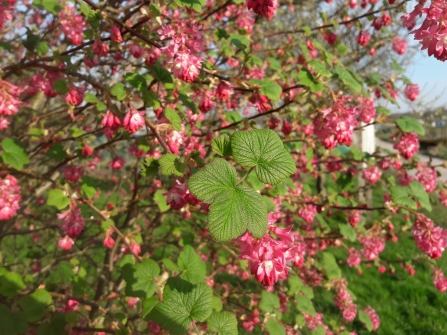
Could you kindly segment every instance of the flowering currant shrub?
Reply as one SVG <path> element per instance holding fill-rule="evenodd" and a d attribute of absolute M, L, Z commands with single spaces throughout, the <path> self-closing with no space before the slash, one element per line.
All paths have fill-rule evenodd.
<path fill-rule="evenodd" d="M 418 121 L 406 116 L 389 121 L 389 105 L 398 105 L 397 99 L 418 100 L 419 87 L 404 76 L 403 66 L 408 63 L 406 27 L 430 54 L 443 61 L 447 58 L 446 4 L 442 1 L 419 1 L 412 12 L 405 14 L 405 2 L 377 0 L 352 1 L 202 0 L 95 2 L 90 0 L 68 1 L 40 1 L 4 0 L 0 7 L 0 335 L 169 334 L 344 334 L 381 331 L 380 307 L 350 291 L 352 268 L 359 275 L 368 268 L 394 273 L 396 264 L 401 265 L 406 276 L 429 270 L 434 288 L 442 292 L 447 291 L 447 280 L 438 262 L 447 246 L 447 231 L 428 214 L 438 202 L 447 207 L 447 191 L 431 162 L 422 162 L 417 154 L 424 129 Z M 363 152 L 354 138 L 365 128 L 393 122 L 393 151 Z M 388 256 L 387 247 L 410 239 L 415 251 Z M 318 299 L 323 295 L 331 307 L 324 309 Z"/>

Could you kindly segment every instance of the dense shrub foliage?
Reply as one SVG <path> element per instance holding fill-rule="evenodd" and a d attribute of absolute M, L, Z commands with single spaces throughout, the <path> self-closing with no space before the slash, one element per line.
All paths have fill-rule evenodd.
<path fill-rule="evenodd" d="M 447 4 L 443 1 L 419 1 L 407 14 L 407 1 L 314 1 L 240 0 L 108 1 L 4 0 L 0 5 L 1 66 L 0 95 L 0 335 L 125 334 L 344 334 L 380 331 L 379 303 L 364 294 L 355 295 L 348 287 L 364 270 L 375 268 L 381 273 L 404 269 L 409 277 L 420 271 L 432 278 L 432 285 L 442 292 L 447 291 L 447 280 L 438 262 L 447 244 L 447 231 L 427 216 L 433 205 L 447 205 L 447 191 L 438 180 L 437 167 L 418 159 L 419 137 L 425 130 L 419 122 L 405 115 L 395 120 L 394 151 L 366 152 L 358 139 L 366 127 L 389 122 L 389 104 L 398 105 L 397 99 L 418 100 L 419 88 L 403 74 L 411 57 L 406 38 L 410 33 L 431 56 L 443 61 L 447 58 Z M 400 243 L 404 252 L 388 252 Z"/>

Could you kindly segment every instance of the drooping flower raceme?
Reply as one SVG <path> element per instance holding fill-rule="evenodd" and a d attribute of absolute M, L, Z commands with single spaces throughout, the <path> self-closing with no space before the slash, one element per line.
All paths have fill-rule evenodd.
<path fill-rule="evenodd" d="M 80 210 L 75 203 L 71 203 L 70 208 L 66 211 L 62 213 L 58 214 L 59 220 L 63 220 L 63 223 L 61 224 L 61 228 L 68 236 L 72 237 L 76 237 L 81 233 L 84 228 L 84 221 L 81 214 Z"/>
<path fill-rule="evenodd" d="M 447 245 L 447 231 L 439 227 L 435 227 L 433 221 L 422 214 L 418 214 L 415 222 L 413 228 L 413 233 L 416 244 L 420 250 L 424 252 L 430 257 L 434 259 L 437 259 L 441 257 L 443 252 Z"/>
<path fill-rule="evenodd" d="M 416 133 L 410 132 L 412 133 L 403 133 L 399 140 L 393 147 L 399 151 L 400 155 L 406 159 L 411 159 L 419 150 L 419 143 L 418 136 Z"/>
<path fill-rule="evenodd" d="M 18 184 L 18 180 L 13 176 L 8 174 L 2 180 L 0 177 L 0 220 L 5 220 L 9 219 L 14 216 L 16 212 L 20 207 L 19 202 L 21 201 L 21 197 L 20 192 L 21 188 Z"/>

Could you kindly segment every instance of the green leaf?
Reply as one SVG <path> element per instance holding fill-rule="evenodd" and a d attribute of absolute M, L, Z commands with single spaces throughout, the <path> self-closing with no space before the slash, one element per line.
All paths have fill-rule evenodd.
<path fill-rule="evenodd" d="M 110 93 L 114 96 L 120 101 L 125 99 L 126 97 L 126 92 L 124 84 L 120 83 L 115 83 L 117 84 L 114 84 L 110 91 Z"/>
<path fill-rule="evenodd" d="M 289 284 L 289 289 L 288 293 L 289 295 L 293 295 L 299 292 L 303 286 L 304 285 L 299 276 L 293 275 L 294 276 L 290 276 L 288 280 Z"/>
<path fill-rule="evenodd" d="M 403 116 L 395 120 L 396 125 L 404 132 L 413 132 L 417 134 L 422 136 L 425 135 L 425 130 L 419 121 L 410 117 L 406 116 Z"/>
<path fill-rule="evenodd" d="M 93 197 L 97 192 L 95 188 L 91 186 L 87 185 L 89 184 L 82 183 L 81 189 L 82 195 L 88 198 L 88 199 L 92 199 Z"/>
<path fill-rule="evenodd" d="M 286 332 L 284 326 L 278 322 L 278 321 L 276 318 L 270 317 L 266 323 L 266 328 L 270 335 L 286 335 Z"/>
<path fill-rule="evenodd" d="M 53 14 L 57 14 L 59 12 L 63 9 L 62 5 L 55 0 L 33 0 L 33 5 L 34 5 L 42 9 L 44 9 Z"/>
<path fill-rule="evenodd" d="M 244 50 L 245 49 L 249 49 L 250 47 L 250 41 L 248 38 L 235 33 L 231 33 L 233 34 L 230 34 L 230 40 L 231 42 L 236 48 Z"/>
<path fill-rule="evenodd" d="M 50 147 L 46 153 L 46 156 L 50 158 L 52 158 L 58 161 L 62 161 L 67 158 L 67 154 L 62 144 L 60 143 L 52 143 Z"/>
<path fill-rule="evenodd" d="M 37 47 L 41 41 L 40 37 L 38 35 L 34 35 L 29 28 L 26 27 L 27 31 L 26 33 L 27 37 L 22 43 L 28 51 L 33 52 Z"/>
<path fill-rule="evenodd" d="M 320 325 L 318 325 L 318 327 L 314 330 L 312 330 L 311 334 L 314 335 L 326 335 L 326 331 L 324 327 Z"/>
<path fill-rule="evenodd" d="M 47 204 L 55 207 L 59 210 L 61 210 L 67 207 L 70 203 L 70 202 L 69 198 L 65 195 L 63 191 L 59 189 L 54 189 L 49 191 L 49 195 L 47 200 Z"/>
<path fill-rule="evenodd" d="M 159 168 L 159 164 L 158 159 L 156 159 L 152 157 L 148 157 L 145 161 L 140 163 L 141 170 L 140 172 L 142 176 L 154 176 L 158 174 Z"/>
<path fill-rule="evenodd" d="M 127 296 L 130 296 L 143 298 L 147 298 L 151 297 L 154 293 L 156 289 L 156 285 L 154 279 L 160 272 L 160 268 L 157 263 L 150 259 L 145 259 L 139 264 L 127 264 L 123 266 L 122 271 L 122 275 L 126 283 L 126 287 L 125 292 Z"/>
<path fill-rule="evenodd" d="M 142 301 L 142 316 L 146 321 L 146 319 L 155 306 L 157 305 L 159 301 L 157 296 L 153 296 L 149 298 Z"/>
<path fill-rule="evenodd" d="M 194 285 L 186 281 L 179 278 L 169 278 L 163 292 L 163 301 L 156 305 L 148 317 L 157 323 L 165 330 L 169 330 L 171 335 L 182 335 L 186 334 L 193 320 L 203 322 L 211 315 L 212 311 L 211 303 L 212 299 L 212 291 L 211 287 L 203 283 Z"/>
<path fill-rule="evenodd" d="M 410 191 L 411 195 L 415 197 L 421 206 L 422 207 L 429 211 L 433 210 L 430 203 L 430 199 L 428 194 L 425 190 L 421 183 L 416 181 L 412 181 L 409 185 L 410 187 Z"/>
<path fill-rule="evenodd" d="M 280 303 L 278 295 L 274 293 L 269 292 L 265 290 L 263 290 L 261 294 L 261 299 L 259 303 L 259 308 L 266 313 L 271 312 L 280 307 Z"/>
<path fill-rule="evenodd" d="M 182 121 L 180 117 L 176 111 L 170 108 L 166 108 L 164 112 L 165 116 L 170 122 L 174 129 L 174 130 L 179 131 L 181 131 L 181 123 Z"/>
<path fill-rule="evenodd" d="M 373 330 L 373 326 L 372 322 L 369 317 L 368 314 L 363 311 L 359 311 L 359 320 L 364 323 L 368 331 L 372 331 Z"/>
<path fill-rule="evenodd" d="M 212 150 L 217 154 L 221 156 L 231 156 L 232 154 L 230 140 L 229 136 L 227 134 L 223 134 L 225 135 L 222 135 L 217 138 L 212 139 L 211 144 Z"/>
<path fill-rule="evenodd" d="M 221 311 L 223 307 L 221 298 L 214 296 L 212 298 L 212 307 L 215 311 L 219 312 Z"/>
<path fill-rule="evenodd" d="M 314 77 L 310 71 L 304 68 L 301 68 L 299 72 L 295 75 L 295 77 L 299 83 L 305 86 L 309 87 L 312 92 L 321 92 L 324 88 L 324 86 L 320 83 L 315 80 Z"/>
<path fill-rule="evenodd" d="M 346 238 L 353 242 L 355 242 L 357 238 L 357 236 L 356 232 L 353 227 L 350 224 L 342 223 L 339 224 L 340 234 L 342 235 Z"/>
<path fill-rule="evenodd" d="M 167 191 L 163 190 L 160 190 L 160 189 L 156 191 L 154 195 L 154 200 L 157 204 L 159 208 L 162 213 L 167 211 L 170 209 L 170 205 L 167 205 L 166 201 L 166 197 L 162 195 Z"/>
<path fill-rule="evenodd" d="M 238 335 L 237 324 L 237 320 L 234 314 L 227 312 L 213 312 L 213 314 L 208 318 L 207 323 L 209 330 L 220 335 Z"/>
<path fill-rule="evenodd" d="M 24 313 L 20 312 L 11 312 L 6 305 L 0 304 L 0 334 L 5 335 L 15 335 L 26 334 L 28 327 Z"/>
<path fill-rule="evenodd" d="M 237 112 L 227 112 L 223 115 L 225 115 L 225 120 L 231 123 L 233 123 L 241 121 L 242 119 L 241 115 Z"/>
<path fill-rule="evenodd" d="M 19 304 L 25 315 L 28 322 L 32 323 L 40 320 L 47 315 L 48 311 L 48 307 L 53 303 L 52 298 L 50 294 L 46 290 L 42 289 L 39 289 L 31 294 L 20 298 L 19 300 Z"/>
<path fill-rule="evenodd" d="M 84 99 L 86 102 L 91 103 L 95 103 L 99 102 L 98 98 L 93 94 L 88 92 L 88 93 L 85 94 Z M 68 88 L 67 86 L 67 90 L 68 92 Z"/>
<path fill-rule="evenodd" d="M 162 174 L 165 175 L 173 175 L 181 176 L 184 172 L 185 165 L 184 165 L 176 155 L 172 154 L 164 154 L 158 161 L 158 162 L 162 169 Z"/>
<path fill-rule="evenodd" d="M 239 237 L 248 229 L 254 236 L 259 238 L 265 235 L 268 225 L 267 212 L 266 207 L 261 195 L 252 189 L 247 187 L 235 184 L 237 183 L 236 169 L 229 163 L 221 158 L 216 158 L 209 164 L 190 178 L 188 183 L 189 189 L 197 198 L 211 205 L 209 210 L 208 223 L 211 235 L 217 240 L 221 241 L 230 240 Z"/>
<path fill-rule="evenodd" d="M 92 28 L 96 30 L 97 29 L 99 28 L 102 20 L 102 15 L 100 10 L 93 10 L 91 9 L 88 14 L 87 16 L 87 20 Z"/>
<path fill-rule="evenodd" d="M 161 64 L 157 63 L 153 66 L 149 68 L 152 73 L 153 77 L 162 83 L 173 83 L 173 79 L 171 73 L 160 65 Z"/>
<path fill-rule="evenodd" d="M 267 97 L 273 101 L 278 101 L 282 92 L 282 89 L 280 85 L 269 79 L 257 80 L 259 79 L 254 79 L 250 80 L 250 82 L 256 85 L 260 85 L 259 92 Z"/>
<path fill-rule="evenodd" d="M 310 67 L 312 67 L 312 71 L 320 75 L 325 77 L 329 77 L 333 75 L 332 74 L 329 70 L 328 71 L 324 63 L 323 63 L 319 61 L 313 60 L 308 63 L 309 68 Z"/>
<path fill-rule="evenodd" d="M 335 73 L 342 82 L 350 89 L 354 92 L 356 93 L 360 93 L 362 91 L 362 87 L 353 77 L 350 72 L 344 69 L 337 65 L 337 66 L 334 67 L 334 71 Z"/>
<path fill-rule="evenodd" d="M 391 111 L 388 110 L 388 109 L 381 106 L 377 106 L 376 108 L 376 112 L 379 114 L 385 114 L 383 115 L 389 116 L 391 115 Z"/>
<path fill-rule="evenodd" d="M 204 0 L 174 0 L 174 1 L 177 5 L 181 7 L 186 7 L 194 10 L 197 12 L 199 12 L 203 9 L 202 8 L 206 3 L 206 1 Z"/>
<path fill-rule="evenodd" d="M 167 258 L 163 258 L 162 261 L 162 262 L 166 268 L 167 269 L 173 272 L 178 272 L 180 271 L 179 268 L 171 259 Z"/>
<path fill-rule="evenodd" d="M 179 93 L 179 98 L 186 107 L 190 109 L 193 113 L 193 114 L 197 114 L 201 112 L 200 111 L 198 108 L 197 104 L 189 97 L 185 94 L 183 93 Z"/>
<path fill-rule="evenodd" d="M 337 279 L 341 278 L 341 271 L 339 267 L 333 254 L 328 252 L 324 252 L 323 255 L 323 268 L 325 269 L 328 279 Z"/>
<path fill-rule="evenodd" d="M 66 330 L 65 327 L 67 323 L 65 317 L 66 317 L 66 313 L 56 313 L 48 323 L 42 324 L 38 327 L 36 331 L 36 335 L 57 335 L 66 334 Z"/>
<path fill-rule="evenodd" d="M 415 202 L 409 197 L 408 190 L 410 190 L 406 187 L 401 186 L 397 185 L 394 185 L 390 187 L 392 201 L 398 205 L 409 207 L 411 209 L 417 209 Z"/>
<path fill-rule="evenodd" d="M 40 57 L 44 56 L 50 49 L 46 41 L 40 41 L 37 46 L 37 52 Z"/>
<path fill-rule="evenodd" d="M 267 59 L 270 65 L 270 69 L 277 71 L 281 70 L 281 62 L 279 62 L 276 58 L 272 57 L 268 57 Z"/>
<path fill-rule="evenodd" d="M 247 168 L 256 167 L 256 173 L 260 181 L 267 184 L 276 185 L 282 180 L 288 177 L 296 171 L 296 164 L 290 154 L 285 150 L 282 142 L 278 135 L 273 130 L 253 130 L 251 131 L 241 131 L 233 134 L 231 140 L 232 153 L 236 162 Z"/>
<path fill-rule="evenodd" d="M 22 144 L 16 140 L 9 138 L 5 138 L 7 139 L 2 140 L 1 145 L 4 152 L 0 155 L 5 163 L 18 170 L 22 169 L 24 165 L 29 163 L 29 158 L 27 154 L 23 148 Z"/>
<path fill-rule="evenodd" d="M 137 73 L 126 73 L 125 78 L 125 79 L 132 87 L 136 88 L 139 92 L 147 91 L 147 86 L 146 79 L 142 76 Z"/>
<path fill-rule="evenodd" d="M 14 296 L 18 292 L 23 291 L 26 287 L 26 286 L 20 274 L 13 272 L 6 272 L 1 275 L 0 276 L 0 295 L 7 296 L 5 297 L 10 297 Z"/>
<path fill-rule="evenodd" d="M 297 309 L 303 312 L 312 316 L 316 315 L 315 314 L 315 309 L 310 298 L 306 296 L 301 296 L 301 295 L 296 297 L 297 305 Z"/>
<path fill-rule="evenodd" d="M 67 83 L 67 81 L 63 79 L 57 79 L 54 83 L 53 87 L 53 91 L 54 91 L 63 95 L 67 93 L 69 90 Z"/>
<path fill-rule="evenodd" d="M 206 266 L 204 262 L 199 255 L 198 256 L 193 247 L 189 245 L 186 245 L 180 254 L 178 260 L 178 266 L 183 272 L 181 278 L 186 280 L 194 284 L 202 282 L 205 278 L 206 274 Z"/>

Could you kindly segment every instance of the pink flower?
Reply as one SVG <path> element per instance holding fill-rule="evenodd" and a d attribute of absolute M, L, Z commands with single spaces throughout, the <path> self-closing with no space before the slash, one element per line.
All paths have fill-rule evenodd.
<path fill-rule="evenodd" d="M 417 166 L 416 180 L 420 182 L 424 187 L 425 191 L 429 193 L 434 191 L 436 189 L 437 185 L 437 174 L 435 169 L 430 167 L 425 163 L 418 163 Z"/>
<path fill-rule="evenodd" d="M 68 92 L 65 101 L 66 99 L 66 102 L 74 106 L 78 106 L 79 105 L 83 102 L 84 96 L 84 91 L 80 89 L 75 87 L 71 87 Z"/>
<path fill-rule="evenodd" d="M 171 187 L 169 191 L 163 194 L 166 198 L 166 204 L 170 205 L 171 209 L 179 210 L 184 207 L 187 203 L 185 196 L 188 190 L 187 187 L 187 183 L 180 183 L 177 179 L 176 181 Z"/>
<path fill-rule="evenodd" d="M 120 30 L 117 26 L 112 26 L 111 29 L 111 40 L 116 43 L 122 43 L 123 41 L 123 39 Z"/>
<path fill-rule="evenodd" d="M 407 41 L 403 39 L 399 39 L 398 37 L 395 37 L 392 45 L 394 51 L 400 55 L 402 55 L 406 52 L 407 48 Z"/>
<path fill-rule="evenodd" d="M 113 112 L 109 111 L 107 111 L 101 123 L 102 126 L 106 127 L 114 132 L 120 127 L 122 123 L 118 116 L 116 116 Z"/>
<path fill-rule="evenodd" d="M 358 35 L 356 40 L 360 45 L 365 46 L 367 45 L 371 37 L 368 32 L 364 31 L 360 31 Z"/>
<path fill-rule="evenodd" d="M 82 150 L 82 155 L 87 156 L 91 156 L 93 154 L 94 150 L 94 149 L 87 145 L 84 145 L 83 149 Z"/>
<path fill-rule="evenodd" d="M 280 6 L 277 0 L 247 0 L 247 7 L 248 9 L 252 9 L 258 15 L 266 17 L 268 19 L 272 19 L 275 14 L 276 9 Z"/>
<path fill-rule="evenodd" d="M 80 180 L 82 176 L 83 172 L 83 169 L 84 168 L 73 165 L 69 165 L 62 170 L 62 171 L 67 181 L 76 182 Z"/>
<path fill-rule="evenodd" d="M 405 87 L 404 93 L 407 98 L 412 101 L 414 101 L 418 98 L 419 92 L 419 88 L 417 84 L 407 84 L 406 89 Z"/>
<path fill-rule="evenodd" d="M 65 250 L 71 250 L 72 247 L 74 243 L 74 240 L 72 239 L 67 235 L 64 237 L 59 239 L 58 242 L 59 247 Z"/>
<path fill-rule="evenodd" d="M 422 214 L 418 214 L 412 232 L 414 236 L 415 242 L 419 249 L 424 252 L 430 257 L 434 259 L 437 259 L 441 257 L 443 252 L 447 245 L 447 231 L 442 229 L 441 227 L 435 227 L 433 221 Z"/>
<path fill-rule="evenodd" d="M 374 167 L 370 167 L 362 171 L 362 178 L 363 178 L 373 184 L 377 182 L 380 178 L 382 173 L 381 172 L 378 167 L 379 166 L 372 166 Z"/>
<path fill-rule="evenodd" d="M 126 114 L 123 123 L 123 127 L 131 134 L 135 133 L 136 132 L 141 128 L 143 127 L 145 123 L 144 117 L 145 111 L 139 112 L 135 109 L 131 107 L 130 111 Z"/>
<path fill-rule="evenodd" d="M 119 170 L 124 166 L 125 162 L 123 158 L 121 157 L 115 157 L 110 164 L 111 168 L 114 170 Z"/>
<path fill-rule="evenodd" d="M 442 189 L 439 191 L 439 195 L 440 201 L 444 207 L 447 207 L 447 189 Z"/>
<path fill-rule="evenodd" d="M 58 13 L 58 16 L 60 27 L 63 33 L 71 40 L 74 45 L 78 45 L 82 43 L 83 39 L 83 31 L 86 26 L 86 22 L 84 22 L 83 16 L 75 14 L 75 8 L 65 3 L 63 10 Z"/>
<path fill-rule="evenodd" d="M 253 105 L 256 108 L 262 113 L 263 112 L 271 110 L 272 107 L 271 106 L 267 97 L 259 93 L 254 93 L 250 96 L 249 100 Z"/>
<path fill-rule="evenodd" d="M 374 119 L 376 116 L 376 112 L 374 100 L 373 98 L 360 97 L 358 100 L 359 104 L 359 116 L 362 121 L 366 123 L 371 123 Z"/>
<path fill-rule="evenodd" d="M 220 81 L 220 82 L 216 89 L 215 94 L 216 98 L 223 102 L 228 101 L 230 97 L 233 93 L 234 92 L 232 86 L 229 82 L 225 81 Z"/>
<path fill-rule="evenodd" d="M 361 250 L 364 256 L 369 260 L 375 260 L 378 256 L 385 248 L 385 244 L 384 239 L 380 235 L 380 230 L 374 227 L 366 233 L 368 234 L 359 236 L 359 241 L 363 248 Z"/>
<path fill-rule="evenodd" d="M 283 123 L 281 128 L 281 132 L 286 136 L 289 135 L 292 131 L 293 129 L 291 124 L 285 119 L 284 118 Z"/>
<path fill-rule="evenodd" d="M 99 57 L 104 56 L 102 57 L 106 57 L 108 56 L 109 48 L 108 44 L 105 43 L 99 40 L 95 40 L 95 41 L 92 46 L 92 50 L 94 54 L 98 55 Z"/>
<path fill-rule="evenodd" d="M 419 150 L 419 143 L 418 136 L 416 133 L 410 132 L 412 133 L 406 133 L 402 134 L 398 143 L 394 144 L 393 148 L 398 150 L 401 156 L 405 158 L 406 159 L 411 159 Z"/>
<path fill-rule="evenodd" d="M 369 306 L 363 310 L 367 314 L 371 321 L 373 326 L 373 331 L 376 331 L 380 325 L 380 319 L 378 315 L 377 315 L 375 311 L 372 307 Z"/>
<path fill-rule="evenodd" d="M 136 305 L 137 303 L 140 299 L 137 297 L 129 297 L 127 301 L 128 307 L 133 310 L 136 309 Z"/>
<path fill-rule="evenodd" d="M 434 274 L 434 284 L 437 289 L 441 292 L 443 292 L 447 291 L 447 280 L 444 276 L 444 274 L 442 270 L 440 269 L 435 269 Z"/>
<path fill-rule="evenodd" d="M 4 179 L 0 179 L 0 220 L 7 220 L 14 216 L 17 211 L 20 207 L 19 203 L 21 200 L 21 196 L 20 194 L 21 188 L 18 184 L 18 180 L 13 176 L 8 174 Z"/>
<path fill-rule="evenodd" d="M 343 317 L 347 322 L 352 322 L 356 316 L 357 312 L 357 308 L 352 299 L 347 289 L 347 283 L 344 278 L 339 280 L 333 280 L 334 287 L 337 293 L 336 297 L 335 297 L 334 301 L 336 305 L 342 312 Z"/>
<path fill-rule="evenodd" d="M 2 117 L 0 117 L 0 130 L 5 129 L 7 129 L 10 123 L 9 122 L 6 118 Z"/>
<path fill-rule="evenodd" d="M 270 129 L 274 129 L 281 123 L 280 119 L 273 117 L 271 117 L 268 122 L 268 125 Z"/>
<path fill-rule="evenodd" d="M 57 215 L 59 220 L 63 220 L 63 223 L 61 224 L 61 228 L 69 237 L 73 237 L 77 236 L 81 233 L 84 228 L 84 223 L 81 212 L 75 203 L 71 203 L 70 209 L 64 212 Z"/>
<path fill-rule="evenodd" d="M 335 101 L 331 107 L 325 110 L 313 119 L 314 133 L 322 142 L 323 146 L 327 149 L 331 149 L 339 144 L 349 146 L 351 145 L 354 128 L 357 124 L 356 116 L 358 112 L 357 108 L 348 106 L 346 104 L 351 101 L 351 98 L 344 96 Z"/>
<path fill-rule="evenodd" d="M 351 267 L 357 267 L 359 264 L 360 266 L 361 258 L 360 253 L 355 250 L 356 249 L 352 247 L 348 249 L 350 250 L 349 251 L 347 260 L 347 264 Z"/>

